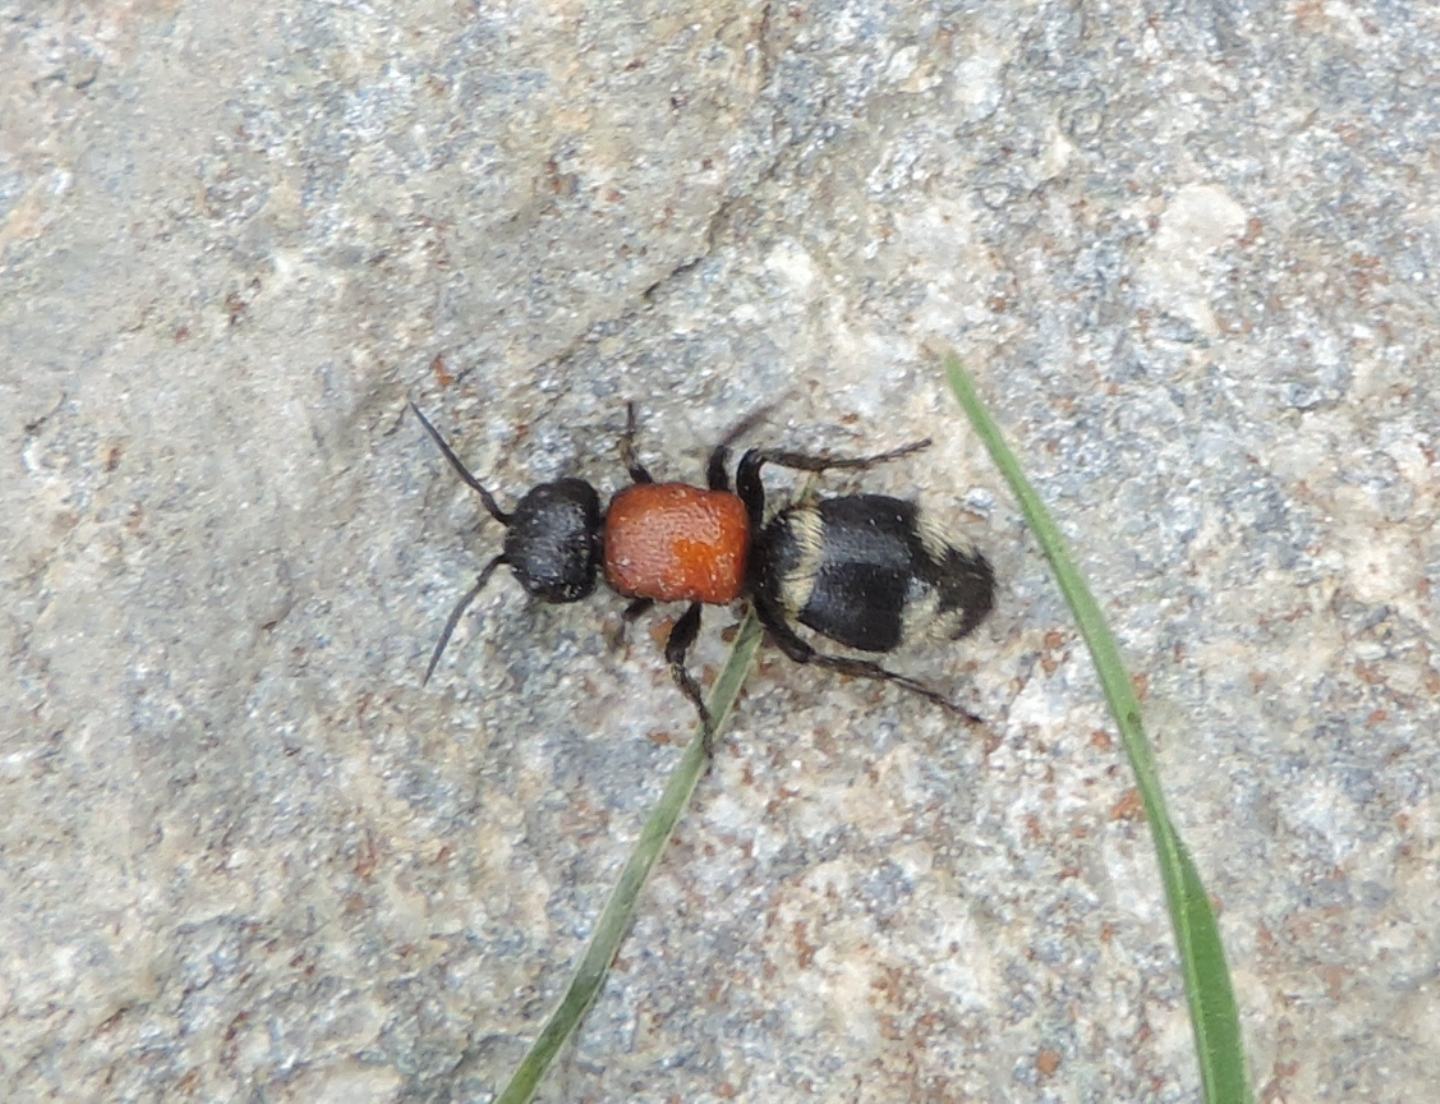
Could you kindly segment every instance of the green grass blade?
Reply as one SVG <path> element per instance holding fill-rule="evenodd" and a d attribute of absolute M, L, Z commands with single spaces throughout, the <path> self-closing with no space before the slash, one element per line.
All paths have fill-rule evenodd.
<path fill-rule="evenodd" d="M 640 892 L 708 763 L 698 731 L 670 776 L 660 800 L 645 823 L 564 996 L 517 1067 L 495 1104 L 523 1104 L 531 1100 L 540 1080 L 597 995 L 632 919 Z M 753 610 L 744 619 L 729 658 L 714 687 L 708 703 L 717 734 L 727 720 L 750 669 L 763 633 Z"/>
<path fill-rule="evenodd" d="M 1179 953 L 1204 1091 L 1207 1104 L 1248 1104 L 1252 1099 L 1246 1075 L 1238 1012 L 1216 919 L 1196 868 L 1167 813 L 1150 745 L 1143 729 L 1139 704 L 1103 615 L 1072 560 L 1060 534 L 980 400 L 958 358 L 952 352 L 944 361 L 949 381 L 962 407 L 1015 495 L 1051 566 L 1091 653 L 1104 693 L 1122 736 L 1152 832 Z"/>

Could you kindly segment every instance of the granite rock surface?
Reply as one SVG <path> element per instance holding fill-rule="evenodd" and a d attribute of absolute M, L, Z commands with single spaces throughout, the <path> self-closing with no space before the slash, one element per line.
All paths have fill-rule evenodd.
<path fill-rule="evenodd" d="M 978 735 L 897 691 L 801 669 L 766 651 L 692 810 L 657 872 L 612 980 L 539 1095 L 544 1101 L 1195 1101 L 1199 1087 L 1184 1000 L 1146 825 L 1084 649 L 1014 504 L 946 392 L 932 351 L 958 349 L 1071 541 L 1137 675 L 1173 812 L 1219 908 L 1261 1102 L 1424 1100 L 1439 1062 L 1440 744 L 1440 397 L 1440 8 L 1370 2 L 946 3 L 236 3 L 135 0 L 108 5 L 0 4 L 0 619 L 9 679 L 0 707 L 0 1074 L 7 1100 L 488 1101 L 550 1009 L 693 719 L 659 657 L 667 611 L 609 651 L 620 599 L 539 607 L 501 578 L 477 602 L 430 685 L 419 679 L 445 614 L 501 538 L 405 409 L 419 402 L 503 499 L 566 472 L 615 490 L 624 400 L 642 404 L 641 456 L 659 476 L 698 478 L 709 442 L 758 404 L 775 403 L 756 439 L 855 452 L 935 436 L 923 456 L 864 476 L 866 488 L 919 496 L 948 529 L 983 548 L 1001 576 L 998 611 L 972 640 L 895 656 L 893 665 L 950 689 L 988 722 Z M 710 610 L 694 666 L 713 678 L 734 612 Z"/>

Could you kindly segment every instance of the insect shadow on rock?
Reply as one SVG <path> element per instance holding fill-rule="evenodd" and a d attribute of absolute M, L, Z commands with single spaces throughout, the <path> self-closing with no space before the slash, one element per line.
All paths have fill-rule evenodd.
<path fill-rule="evenodd" d="M 507 513 L 413 402 L 412 410 L 459 477 L 479 495 L 489 514 L 507 528 L 502 547 L 451 611 L 431 656 L 423 681 L 431 678 L 457 623 L 497 569 L 505 564 L 526 592 L 548 603 L 570 603 L 592 595 L 602 570 L 607 586 L 631 600 L 621 616 L 621 631 L 659 602 L 689 602 L 670 632 L 664 653 L 673 679 L 698 712 L 709 751 L 714 728 L 698 684 L 684 663 L 700 629 L 703 606 L 751 600 L 770 640 L 793 661 L 896 684 L 976 724 L 980 719 L 931 686 L 866 659 L 820 652 L 797 632 L 797 624 L 852 650 L 882 654 L 919 639 L 958 639 L 972 632 L 993 608 L 994 576 L 988 561 L 976 551 L 955 545 L 916 502 L 883 495 L 806 496 L 765 518 L 766 498 L 761 473 L 766 464 L 815 473 L 837 470 L 859 471 L 908 456 L 930 446 L 929 438 L 863 458 L 759 448 L 743 452 L 731 488 L 730 447 L 766 413 L 762 408 L 735 425 L 709 453 L 705 488 L 677 482 L 657 483 L 637 458 L 635 404 L 629 404 L 618 451 L 632 483 L 615 494 L 603 514 L 595 487 L 576 477 L 535 485 Z"/>

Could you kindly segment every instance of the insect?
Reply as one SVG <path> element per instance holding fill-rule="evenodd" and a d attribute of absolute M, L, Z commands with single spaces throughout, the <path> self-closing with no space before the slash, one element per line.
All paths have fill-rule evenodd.
<path fill-rule="evenodd" d="M 738 463 L 733 491 L 728 468 L 731 445 L 765 413 L 760 410 L 731 429 L 709 454 L 704 488 L 676 482 L 657 483 L 636 457 L 636 411 L 630 403 L 618 451 L 632 483 L 615 494 L 603 514 L 596 489 L 582 479 L 566 478 L 536 485 L 506 513 L 414 403 L 412 411 L 460 478 L 479 494 L 488 513 L 507 528 L 502 548 L 483 568 L 476 582 L 451 610 L 423 677 L 428 683 L 459 620 L 499 566 L 507 565 L 525 592 L 550 603 L 576 602 L 593 594 L 602 571 L 608 586 L 631 600 L 622 615 L 621 630 L 661 601 L 690 603 L 670 631 L 664 653 L 673 679 L 700 715 L 708 749 L 714 730 L 699 687 L 684 662 L 699 632 L 703 606 L 750 598 L 770 640 L 793 661 L 898 685 L 974 722 L 979 719 L 930 686 L 868 660 L 818 651 L 797 632 L 796 623 L 851 649 L 880 654 L 920 638 L 958 639 L 973 631 L 993 607 L 994 573 L 982 554 L 955 546 L 914 502 L 876 494 L 810 497 L 785 505 L 766 522 L 762 468 L 768 464 L 814 473 L 866 469 L 928 448 L 929 438 L 865 458 L 815 455 L 778 449 L 748 449 Z"/>

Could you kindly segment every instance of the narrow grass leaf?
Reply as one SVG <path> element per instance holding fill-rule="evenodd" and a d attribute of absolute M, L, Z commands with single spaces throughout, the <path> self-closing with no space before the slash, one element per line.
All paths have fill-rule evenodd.
<path fill-rule="evenodd" d="M 538 1084 L 559 1051 L 573 1033 L 600 990 L 634 914 L 639 894 L 708 764 L 701 736 L 698 732 L 673 770 L 659 801 L 642 828 L 640 836 L 597 923 L 596 928 L 564 996 L 517 1067 L 495 1104 L 523 1104 L 531 1100 Z M 707 703 L 718 735 L 729 716 L 750 669 L 763 633 L 753 610 L 744 619 L 726 664 Z"/>
<path fill-rule="evenodd" d="M 1238 1012 L 1216 919 L 1198 872 L 1166 810 L 1151 747 L 1143 729 L 1139 704 L 1105 619 L 1070 556 L 1061 535 L 980 400 L 958 357 L 951 353 L 945 363 L 950 384 L 974 428 L 1015 495 L 1048 560 L 1085 639 L 1132 766 L 1152 834 L 1180 958 L 1206 1104 L 1249 1104 L 1252 1098 L 1246 1075 Z"/>

